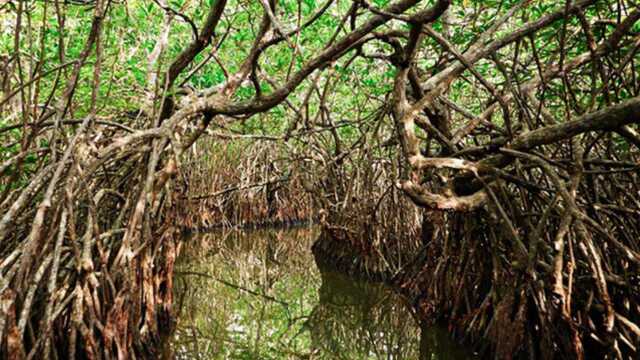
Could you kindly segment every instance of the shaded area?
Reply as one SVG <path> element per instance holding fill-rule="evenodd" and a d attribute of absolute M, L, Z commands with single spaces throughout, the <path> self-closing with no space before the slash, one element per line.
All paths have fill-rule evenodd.
<path fill-rule="evenodd" d="M 355 279 L 316 265 L 310 246 L 319 237 L 316 229 L 301 228 L 292 230 L 197 234 L 187 242 L 177 265 L 175 298 L 179 309 L 177 328 L 166 355 L 181 359 L 203 358 L 268 359 L 468 359 L 468 355 L 449 340 L 445 331 L 415 323 L 411 309 L 400 296 L 385 285 Z"/>

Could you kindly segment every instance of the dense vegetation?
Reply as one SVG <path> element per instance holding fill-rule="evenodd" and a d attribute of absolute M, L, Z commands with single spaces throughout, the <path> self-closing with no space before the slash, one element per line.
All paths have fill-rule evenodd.
<path fill-rule="evenodd" d="M 183 227 L 280 219 L 316 218 L 323 226 L 324 236 L 374 267 L 413 297 L 424 318 L 446 321 L 457 338 L 477 347 L 486 357 L 630 359 L 640 353 L 640 80 L 640 7 L 635 0 L 512 0 L 297 0 L 51 0 L 35 1 L 11 0 L 0 3 L 0 334 L 0 354 L 17 358 L 120 358 L 156 356 L 163 333 L 172 328 L 173 274 Z"/>

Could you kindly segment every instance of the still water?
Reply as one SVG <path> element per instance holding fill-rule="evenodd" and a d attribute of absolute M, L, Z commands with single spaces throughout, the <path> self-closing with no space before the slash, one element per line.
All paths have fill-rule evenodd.
<path fill-rule="evenodd" d="M 278 231 L 272 230 L 241 232 L 197 234 L 187 241 L 177 265 L 175 300 L 179 309 L 177 329 L 171 341 L 171 353 L 177 359 L 468 359 L 468 354 L 448 339 L 444 331 L 437 328 L 420 326 L 403 299 L 384 285 L 354 279 L 316 266 L 311 247 L 319 232 L 313 227 Z"/>

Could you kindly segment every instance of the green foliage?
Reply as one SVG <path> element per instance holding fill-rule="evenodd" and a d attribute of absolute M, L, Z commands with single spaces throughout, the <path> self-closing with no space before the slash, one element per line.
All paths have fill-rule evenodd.
<path fill-rule="evenodd" d="M 99 115 L 111 118 L 124 111 L 138 110 L 149 92 L 155 91 L 149 81 L 151 72 L 156 72 L 161 80 L 172 62 L 194 38 L 192 27 L 181 17 L 172 15 L 167 44 L 156 63 L 150 64 L 151 55 L 158 44 L 168 14 L 154 2 L 134 0 L 126 2 L 112 2 L 108 10 L 101 39 L 101 82 L 97 90 Z M 339 128 L 340 139 L 348 144 L 358 139 L 358 118 L 368 118 L 388 101 L 395 75 L 395 67 L 381 58 L 352 57 L 362 54 L 388 56 L 395 50 L 383 41 L 374 41 L 357 50 L 351 50 L 329 67 L 334 77 L 327 98 L 334 122 L 348 122 Z M 198 90 L 216 88 L 225 83 L 226 77 L 239 70 L 251 47 L 259 28 L 262 6 L 258 1 L 231 0 L 223 17 L 210 46 L 198 55 L 176 81 Z M 38 61 L 43 71 L 50 71 L 65 60 L 77 58 L 82 51 L 89 32 L 93 14 L 91 7 L 68 3 L 62 4 L 65 15 L 64 27 L 59 23 L 53 8 L 36 2 L 27 4 L 29 20 L 32 24 L 45 23 L 43 27 L 35 26 L 20 33 L 19 48 L 34 58 L 25 62 L 24 73 L 33 72 Z M 324 49 L 330 39 L 344 35 L 348 27 L 340 27 L 343 15 L 351 6 L 351 2 L 336 2 L 317 20 L 298 34 L 269 48 L 261 55 L 258 63 L 260 75 L 265 75 L 272 82 L 260 81 L 260 90 L 263 95 L 269 94 L 310 59 Z M 447 26 L 441 18 L 431 25 L 436 31 L 445 32 L 450 42 L 460 51 L 464 51 L 508 9 L 519 1 L 479 0 L 455 0 L 449 10 L 451 21 L 464 23 L 466 26 Z M 289 106 L 280 105 L 267 112 L 230 126 L 235 131 L 273 135 L 280 135 L 289 127 L 301 128 L 292 122 L 298 117 Z M 452 84 L 449 97 L 475 114 L 482 112 L 488 95 L 478 84 L 470 72 L 466 73 Z M 284 29 L 291 30 L 314 14 L 325 2 L 316 0 L 282 0 L 277 2 L 276 15 Z M 88 59 L 75 92 L 70 116 L 80 118 L 87 114 L 93 90 L 92 78 L 96 57 L 95 50 Z M 563 22 L 559 21 L 538 31 L 532 36 L 538 56 L 543 61 L 557 61 L 554 56 L 558 49 Z M 558 7 L 557 1 L 534 1 L 525 11 L 517 12 L 495 37 L 508 33 L 527 22 L 541 17 Z M 208 10 L 216 1 L 210 0 L 203 3 L 184 0 L 170 0 L 167 5 L 190 20 L 200 31 Z M 416 65 L 426 73 L 437 72 L 442 65 L 442 47 L 428 37 L 424 40 L 427 45 L 416 57 Z M 13 30 L 15 3 L 9 3 L 0 14 L 6 25 L 0 31 L 0 54 L 13 54 Z M 57 75 L 69 75 L 70 66 L 41 78 L 36 103 L 43 103 L 53 94 L 54 99 L 61 94 L 61 87 L 56 81 Z M 484 78 L 503 86 L 507 81 L 490 60 L 477 62 L 474 67 Z M 577 36 L 570 38 L 567 55 L 571 57 L 589 51 L 583 34 L 577 30 Z M 313 81 L 307 80 L 287 99 L 292 106 L 300 106 Z M 537 75 L 533 65 L 513 72 L 511 81 L 521 84 Z M 233 95 L 234 100 L 249 100 L 257 95 L 253 84 L 246 82 Z M 530 38 L 519 42 L 519 61 L 531 64 L 533 60 Z M 309 100 L 305 109 L 311 118 L 316 118 L 320 110 L 320 100 L 314 95 Z M 607 7 L 601 4 L 586 10 L 585 15 L 590 19 L 600 17 Z M 408 25 L 395 20 L 377 30 L 407 30 Z M 599 40 L 612 32 L 612 26 L 599 26 L 593 30 Z M 514 44 L 495 54 L 505 62 L 512 61 L 503 55 L 514 51 Z M 370 3 L 382 9 L 389 4 L 389 0 L 374 0 Z M 4 159 L 16 151 L 16 145 L 2 149 Z M 580 27 L 577 19 L 573 17 L 566 22 L 574 31 Z M 622 100 L 634 95 L 623 88 L 616 96 Z M 549 90 L 562 91 L 562 84 L 552 83 Z M 14 131 L 3 135 L 15 139 L 20 135 Z M 553 111 L 560 106 L 552 102 L 546 105 Z M 589 94 L 585 94 L 581 104 L 591 101 Z M 636 23 L 631 31 L 640 32 L 640 24 Z M 600 105 L 605 100 L 600 96 L 594 100 Z M 427 1 L 422 8 L 432 5 L 436 1 Z M 14 118 L 1 124 L 15 124 Z M 361 23 L 366 16 L 360 16 L 356 24 Z M 178 93 L 177 89 L 168 89 L 171 94 Z M 42 52 L 37 44 L 42 38 Z M 298 50 L 291 47 L 292 43 L 298 44 Z"/>

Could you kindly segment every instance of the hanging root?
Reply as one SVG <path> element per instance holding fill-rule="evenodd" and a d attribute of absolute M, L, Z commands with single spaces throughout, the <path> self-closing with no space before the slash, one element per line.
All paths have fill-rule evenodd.
<path fill-rule="evenodd" d="M 158 334 L 171 328 L 170 309 L 172 290 L 171 279 L 178 232 L 169 224 L 176 214 L 170 205 L 173 191 L 164 185 L 162 177 L 148 177 L 148 171 L 155 172 L 160 142 L 144 140 L 142 136 L 128 142 L 126 132 L 102 125 L 90 117 L 85 120 L 68 145 L 59 149 L 59 156 L 35 170 L 24 188 L 11 190 L 2 205 L 0 259 L 0 292 L 2 300 L 2 320 L 0 330 L 3 354 L 18 357 L 51 356 L 54 351 L 59 358 L 72 358 L 81 353 L 91 357 L 125 357 L 155 353 L 149 344 L 158 344 Z M 110 147 L 108 142 L 95 139 L 116 137 L 123 145 Z"/>
<path fill-rule="evenodd" d="M 283 225 L 291 225 L 302 222 L 308 223 L 314 221 L 315 215 L 311 201 L 302 184 L 302 176 L 287 153 L 286 149 L 277 142 L 269 139 L 228 139 L 214 137 L 200 140 L 189 152 L 185 160 L 189 163 L 182 175 L 189 184 L 187 193 L 183 198 L 180 206 L 186 209 L 187 216 L 180 220 L 185 228 L 209 229 L 219 227 L 253 227 Z"/>
<path fill-rule="evenodd" d="M 509 358 L 516 354 L 538 358 L 555 358 L 561 354 L 571 358 L 601 358 L 624 359 L 637 357 L 640 340 L 640 215 L 640 151 L 620 151 L 613 143 L 618 140 L 613 136 L 593 134 L 573 138 L 570 142 L 560 142 L 547 149 L 552 159 L 533 152 L 522 152 L 505 148 L 500 152 L 515 162 L 519 179 L 524 183 L 540 186 L 539 191 L 498 180 L 484 185 L 489 197 L 487 208 L 470 213 L 446 213 L 446 226 L 428 245 L 424 263 L 404 275 L 404 286 L 420 299 L 418 305 L 426 318 L 449 320 L 458 337 L 502 358 Z"/>

